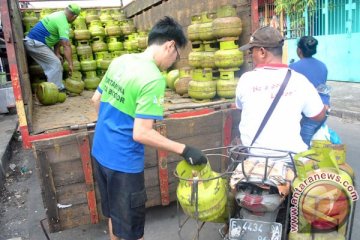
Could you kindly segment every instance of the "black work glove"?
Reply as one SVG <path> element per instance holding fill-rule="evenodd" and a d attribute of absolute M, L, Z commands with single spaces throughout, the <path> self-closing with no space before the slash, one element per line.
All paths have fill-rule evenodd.
<path fill-rule="evenodd" d="M 205 154 L 200 150 L 190 146 L 186 145 L 184 150 L 181 156 L 185 158 L 185 159 L 189 164 L 194 165 L 206 164 L 207 162 L 207 158 Z"/>

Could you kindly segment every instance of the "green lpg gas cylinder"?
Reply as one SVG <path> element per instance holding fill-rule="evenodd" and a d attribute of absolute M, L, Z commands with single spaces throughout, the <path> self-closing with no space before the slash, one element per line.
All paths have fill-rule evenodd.
<path fill-rule="evenodd" d="M 66 98 L 66 94 L 64 93 L 59 93 L 58 90 L 57 86 L 53 83 L 49 82 L 41 82 L 37 87 L 36 93 L 37 97 L 42 104 L 45 105 L 52 105 L 57 103 L 58 102 L 64 102 Z"/>
<path fill-rule="evenodd" d="M 111 13 L 110 9 L 100 9 L 100 17 L 99 17 L 101 22 L 104 24 L 105 24 L 109 21 L 111 21 L 114 19 L 111 17 Z"/>
<path fill-rule="evenodd" d="M 88 9 L 90 10 L 86 10 L 86 14 L 85 18 L 86 24 L 90 24 L 91 25 L 93 21 L 100 21 L 100 19 L 98 13 L 96 9 Z"/>
<path fill-rule="evenodd" d="M 135 32 L 136 30 L 134 23 L 131 19 L 127 19 L 127 20 L 122 21 L 120 25 L 121 32 L 125 35 L 129 35 Z"/>
<path fill-rule="evenodd" d="M 239 50 L 236 41 L 232 40 L 230 41 L 224 41 L 220 42 L 220 50 L 216 51 L 214 56 L 215 60 L 215 65 L 219 68 L 237 68 L 243 64 L 243 52 Z"/>
<path fill-rule="evenodd" d="M 235 80 L 226 80 L 220 79 L 216 81 L 217 88 L 216 86 L 217 94 L 219 97 L 228 98 L 234 98 L 236 94 L 237 81 Z"/>
<path fill-rule="evenodd" d="M 226 206 L 227 201 L 226 186 L 226 182 L 222 177 L 206 181 L 207 179 L 219 176 L 219 174 L 211 170 L 211 167 L 209 163 L 203 165 L 197 166 L 190 165 L 184 160 L 179 162 L 176 168 L 177 175 L 181 178 L 177 188 L 177 197 L 181 206 L 185 213 L 187 215 L 193 218 L 198 218 L 198 220 L 206 222 L 225 222 L 227 209 Z M 196 188 L 194 181 L 198 181 L 197 185 L 198 199 L 197 204 L 198 212 L 198 216 L 196 216 L 196 202 L 194 197 L 194 187 Z M 188 180 L 181 180 L 186 179 Z"/>
<path fill-rule="evenodd" d="M 201 15 L 193 15 L 191 18 L 191 23 L 188 27 L 187 31 L 188 37 L 189 40 L 193 42 L 195 41 L 199 41 L 200 39 L 199 32 L 199 28 L 201 23 L 201 19 L 202 19 Z"/>
<path fill-rule="evenodd" d="M 175 84 L 175 82 L 179 77 L 179 70 L 177 69 L 173 69 L 175 70 L 171 70 L 166 76 L 166 81 L 167 87 L 173 90 L 175 89 L 174 82 Z"/>
<path fill-rule="evenodd" d="M 188 89 L 188 93 L 191 98 L 199 100 L 208 100 L 214 98 L 216 94 L 216 81 L 210 80 L 212 81 L 196 81 L 194 80 L 189 83 Z"/>
<path fill-rule="evenodd" d="M 90 33 L 92 37 L 99 36 L 105 36 L 105 30 L 100 20 L 94 20 L 90 22 L 89 29 Z"/>
<path fill-rule="evenodd" d="M 110 21 L 107 21 L 105 28 L 105 34 L 108 36 L 120 36 L 122 33 L 120 26 L 118 21 L 112 20 L 108 20 Z"/>
<path fill-rule="evenodd" d="M 120 51 L 124 49 L 123 43 L 119 41 L 118 41 L 117 37 L 109 37 L 108 40 L 108 49 L 110 52 L 119 51 Z"/>
<path fill-rule="evenodd" d="M 65 86 L 66 90 L 67 90 L 71 93 L 76 94 L 80 94 L 84 89 L 85 85 L 84 81 L 80 80 L 75 80 L 71 78 L 67 78 L 65 81 Z"/>
<path fill-rule="evenodd" d="M 114 21 L 115 20 L 120 21 L 120 22 L 126 20 L 126 15 L 124 10 L 117 9 L 113 9 L 111 12 L 111 15 Z"/>
<path fill-rule="evenodd" d="M 144 31 L 140 31 L 137 39 L 138 43 L 138 48 L 143 50 L 147 48 L 148 34 L 148 33 Z"/>
<path fill-rule="evenodd" d="M 94 53 L 97 52 L 107 51 L 108 49 L 108 45 L 103 41 L 103 37 L 99 36 L 95 36 L 97 37 L 93 37 L 92 46 L 91 44 L 92 50 Z"/>
<path fill-rule="evenodd" d="M 100 82 L 100 78 L 98 77 L 97 76 L 96 71 L 87 71 L 89 72 L 85 72 L 85 76 L 86 74 L 84 81 L 85 85 L 85 89 L 90 90 L 95 90 Z"/>

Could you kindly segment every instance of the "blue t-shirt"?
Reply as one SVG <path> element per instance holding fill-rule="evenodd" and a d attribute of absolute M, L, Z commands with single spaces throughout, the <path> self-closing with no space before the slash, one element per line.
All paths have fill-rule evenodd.
<path fill-rule="evenodd" d="M 113 170 L 129 173 L 138 173 L 144 171 L 144 145 L 133 140 L 133 130 L 135 118 L 163 120 L 163 106 L 166 83 L 164 78 L 154 61 L 145 57 L 141 54 L 127 54 L 113 60 L 99 86 L 98 91 L 102 94 L 100 104 L 98 118 L 95 131 L 92 149 L 92 154 L 101 165 Z"/>
<path fill-rule="evenodd" d="M 296 62 L 289 65 L 290 68 L 304 75 L 314 86 L 316 88 L 321 84 L 326 84 L 327 78 L 327 73 L 328 73 L 326 65 L 322 62 L 316 59 L 316 58 L 311 57 L 309 58 L 303 58 Z M 330 95 L 326 94 L 319 93 L 320 96 L 322 100 L 325 105 L 330 105 Z"/>
<path fill-rule="evenodd" d="M 59 11 L 53 13 L 46 16 L 33 27 L 28 34 L 29 38 L 39 41 L 45 44 L 50 47 L 54 47 L 60 40 L 64 40 L 69 41 L 69 24 L 65 15 L 64 11 Z"/>

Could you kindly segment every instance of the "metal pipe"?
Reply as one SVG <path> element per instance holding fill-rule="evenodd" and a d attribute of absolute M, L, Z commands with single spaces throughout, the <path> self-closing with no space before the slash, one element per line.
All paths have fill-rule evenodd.
<path fill-rule="evenodd" d="M 22 11 L 27 10 L 31 10 L 37 12 L 39 12 L 44 9 L 42 8 L 26 8 L 20 7 L 22 8 L 18 8 Z M 106 7 L 101 7 L 102 10 L 103 9 L 118 9 L 122 7 L 116 6 L 104 6 Z M 93 9 L 99 9 L 100 7 L 98 6 L 90 6 L 88 7 L 83 7 L 82 10 Z M 51 9 L 60 9 L 58 8 L 48 8 Z"/>

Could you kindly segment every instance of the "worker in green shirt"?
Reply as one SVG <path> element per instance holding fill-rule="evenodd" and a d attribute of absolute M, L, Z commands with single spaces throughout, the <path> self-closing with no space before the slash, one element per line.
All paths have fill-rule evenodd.
<path fill-rule="evenodd" d="M 60 91 L 64 90 L 64 86 L 62 82 L 63 78 L 63 69 L 62 67 L 63 59 L 60 53 L 60 47 L 63 46 L 65 58 L 69 65 L 69 73 L 71 74 L 73 70 L 72 54 L 71 45 L 69 38 L 69 23 L 72 23 L 80 13 L 81 9 L 77 4 L 70 4 L 62 11 L 55 12 L 45 17 L 32 28 L 24 41 L 25 48 L 27 52 L 43 69 L 48 81 L 55 83 Z"/>

